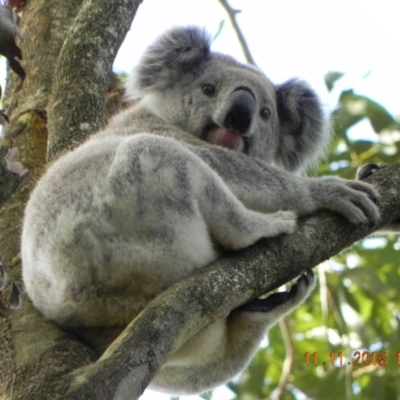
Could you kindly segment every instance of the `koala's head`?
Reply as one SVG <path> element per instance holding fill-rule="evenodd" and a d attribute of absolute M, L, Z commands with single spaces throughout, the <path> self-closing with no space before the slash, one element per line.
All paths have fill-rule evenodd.
<path fill-rule="evenodd" d="M 194 27 L 186 28 L 175 28 L 162 35 L 153 45 L 148 48 L 127 85 L 128 98 L 138 100 L 152 112 L 167 122 L 209 142 L 248 154 L 291 171 L 296 171 L 313 161 L 319 158 L 329 138 L 327 126 L 318 97 L 305 82 L 292 80 L 280 85 L 275 85 L 257 68 L 242 64 L 230 57 L 210 50 L 210 37 L 204 30 Z"/>

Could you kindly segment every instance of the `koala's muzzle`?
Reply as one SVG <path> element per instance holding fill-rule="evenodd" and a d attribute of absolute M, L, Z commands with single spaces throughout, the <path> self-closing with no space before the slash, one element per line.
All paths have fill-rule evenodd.
<path fill-rule="evenodd" d="M 253 95 L 246 89 L 236 89 L 230 97 L 229 102 L 223 124 L 225 128 L 235 131 L 241 134 L 245 134 L 250 126 L 256 107 L 256 103 Z"/>
<path fill-rule="evenodd" d="M 206 133 L 205 138 L 208 142 L 236 151 L 242 152 L 246 150 L 246 146 L 244 138 L 250 127 L 256 108 L 256 103 L 255 98 L 249 89 L 240 87 L 233 91 L 226 100 L 225 108 L 221 111 L 213 122 L 215 125 Z"/>

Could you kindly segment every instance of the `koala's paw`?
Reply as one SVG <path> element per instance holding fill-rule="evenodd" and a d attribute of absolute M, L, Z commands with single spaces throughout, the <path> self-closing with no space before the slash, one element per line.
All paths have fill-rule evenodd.
<path fill-rule="evenodd" d="M 296 213 L 289 211 L 278 211 L 271 214 L 267 214 L 268 221 L 267 222 L 269 226 L 267 227 L 274 232 L 273 235 L 276 235 L 284 233 L 293 233 L 296 227 L 297 217 Z"/>
<path fill-rule="evenodd" d="M 377 205 L 376 205 L 379 200 L 379 194 L 373 186 L 363 182 L 357 181 L 346 181 L 346 186 L 352 190 L 345 199 L 346 203 L 346 207 L 349 212 L 347 216 L 350 221 L 354 223 L 369 223 L 376 224 L 380 218 L 380 214 Z"/>
<path fill-rule="evenodd" d="M 378 164 L 380 165 L 374 164 L 367 164 L 358 168 L 356 175 L 356 180 L 363 180 L 372 175 L 378 171 L 387 167 L 387 164 Z"/>
<path fill-rule="evenodd" d="M 376 204 L 379 198 L 379 194 L 372 185 L 360 181 L 352 180 L 348 180 L 333 177 L 329 178 L 320 179 L 313 191 L 313 196 L 319 205 L 318 208 L 326 208 L 344 215 L 349 221 L 355 224 L 376 224 L 380 218 L 379 210 Z"/>
<path fill-rule="evenodd" d="M 273 294 L 264 299 L 256 299 L 240 307 L 239 310 L 253 312 L 260 312 L 281 311 L 283 315 L 300 305 L 309 295 L 315 287 L 315 278 L 312 269 L 307 268 L 297 280 L 297 282 L 293 285 L 289 291 L 279 292 Z"/>

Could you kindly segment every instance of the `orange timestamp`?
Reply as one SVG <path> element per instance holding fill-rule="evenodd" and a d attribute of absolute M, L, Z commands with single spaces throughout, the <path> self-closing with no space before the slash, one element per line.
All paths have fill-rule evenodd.
<path fill-rule="evenodd" d="M 304 353 L 305 361 L 305 366 L 323 366 L 327 365 L 334 366 L 338 366 L 351 365 L 356 367 L 359 366 L 386 366 L 388 359 L 385 351 L 374 352 L 364 351 L 355 351 L 350 359 L 345 358 L 342 352 L 331 352 L 328 354 L 329 358 L 329 362 L 320 362 L 318 352 L 314 352 L 312 353 L 308 352 Z M 396 356 L 395 361 L 399 367 L 400 365 L 400 352 L 398 352 L 394 355 Z"/>

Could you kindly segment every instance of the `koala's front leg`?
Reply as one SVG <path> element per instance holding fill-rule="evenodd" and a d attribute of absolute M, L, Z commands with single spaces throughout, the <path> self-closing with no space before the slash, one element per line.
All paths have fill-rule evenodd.
<path fill-rule="evenodd" d="M 356 179 L 361 181 L 367 178 L 377 172 L 387 167 L 387 164 L 374 164 L 370 163 L 372 164 L 367 164 L 360 167 L 358 169 L 356 173 Z M 400 218 L 398 218 L 398 219 L 392 222 L 391 224 L 386 226 L 380 230 L 378 231 L 383 233 L 400 232 Z"/>
<path fill-rule="evenodd" d="M 253 159 L 243 154 L 224 149 L 218 146 L 198 147 L 192 146 L 192 151 L 205 161 L 217 173 L 236 196 L 249 208 L 265 212 L 271 212 L 279 210 L 291 210 L 302 215 L 321 209 L 327 209 L 340 213 L 353 223 L 376 223 L 379 219 L 379 212 L 376 203 L 379 196 L 374 187 L 364 182 L 341 179 L 336 177 L 308 178 L 298 176 L 290 172 L 275 168 L 257 159 Z"/>
<path fill-rule="evenodd" d="M 203 392 L 228 381 L 245 368 L 257 350 L 267 331 L 284 316 L 296 308 L 309 296 L 315 285 L 314 276 L 311 269 L 307 269 L 288 292 L 275 293 L 264 299 L 258 299 L 244 305 L 232 311 L 227 318 L 218 320 L 196 334 L 172 355 L 157 373 L 149 388 L 151 388 L 169 393 L 180 394 L 191 394 Z"/>

